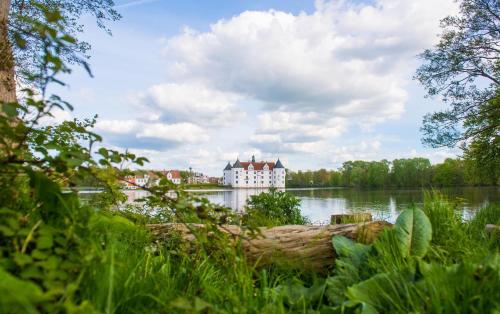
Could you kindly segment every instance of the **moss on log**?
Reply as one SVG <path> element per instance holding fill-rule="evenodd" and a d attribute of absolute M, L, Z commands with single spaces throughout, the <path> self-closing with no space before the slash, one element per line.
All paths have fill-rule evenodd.
<path fill-rule="evenodd" d="M 368 222 L 373 220 L 371 214 L 369 213 L 357 213 L 353 214 L 339 214 L 331 215 L 331 224 L 340 224 L 353 223 Z"/>

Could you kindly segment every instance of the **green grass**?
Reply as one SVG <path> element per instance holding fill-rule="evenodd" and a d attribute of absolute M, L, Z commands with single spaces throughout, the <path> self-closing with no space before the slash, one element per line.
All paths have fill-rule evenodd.
<path fill-rule="evenodd" d="M 454 203 L 438 193 L 428 193 L 422 209 L 410 209 L 414 214 L 398 220 L 396 228 L 386 230 L 372 245 L 356 243 L 342 237 L 333 237 L 337 260 L 332 260 L 333 270 L 330 274 L 318 274 L 285 267 L 257 267 L 247 263 L 238 246 L 231 245 L 229 239 L 215 237 L 194 245 L 181 244 L 174 236 L 160 242 L 154 240 L 145 226 L 149 218 L 118 211 L 98 211 L 91 215 L 86 234 L 80 233 L 86 237 L 78 278 L 63 291 L 66 296 L 58 299 L 67 312 L 82 313 L 353 313 L 361 311 L 376 313 L 488 313 L 500 310 L 500 246 L 499 235 L 485 232 L 486 223 L 500 223 L 500 205 L 492 204 L 477 212 L 473 219 L 465 222 L 455 209 Z M 37 277 L 31 281 L 0 268 L 0 294 L 9 298 L 0 298 L 0 313 L 38 312 L 42 303 L 53 302 L 33 282 L 38 283 L 37 278 L 49 278 L 52 274 L 61 275 L 51 269 L 42 277 Z M 411 237 L 401 237 L 400 229 L 403 224 L 411 225 Z M 49 267 L 50 256 L 46 262 L 33 253 L 35 266 L 41 263 Z M 417 233 L 431 231 L 432 239 Z M 52 303 L 43 309 L 61 308 Z M 410 244 L 401 249 L 402 239 Z M 419 240 L 420 250 L 413 249 Z M 58 291 L 55 285 L 51 291 Z"/>
<path fill-rule="evenodd" d="M 78 297 L 90 303 L 97 312 L 109 313 L 311 313 L 349 311 L 362 308 L 390 312 L 465 313 L 490 311 L 500 306 L 500 264 L 498 240 L 483 232 L 485 223 L 500 222 L 500 205 L 491 205 L 479 211 L 471 221 L 464 223 L 456 213 L 453 204 L 440 194 L 427 194 L 423 209 L 432 225 L 433 236 L 428 253 L 424 258 L 410 258 L 398 255 L 394 233 L 387 232 L 370 248 L 366 250 L 357 270 L 352 268 L 357 263 L 351 257 L 338 260 L 335 272 L 324 278 L 291 269 L 257 268 L 247 264 L 237 248 L 226 245 L 212 252 L 197 248 L 180 248 L 177 242 L 154 243 L 145 228 L 119 216 L 99 215 L 92 221 L 92 233 L 100 248 L 97 256 L 84 272 Z"/>
<path fill-rule="evenodd" d="M 204 184 L 184 184 L 183 187 L 185 189 L 190 189 L 195 190 L 200 189 L 220 189 L 227 188 L 227 187 L 222 185 L 211 183 L 208 183 Z"/>

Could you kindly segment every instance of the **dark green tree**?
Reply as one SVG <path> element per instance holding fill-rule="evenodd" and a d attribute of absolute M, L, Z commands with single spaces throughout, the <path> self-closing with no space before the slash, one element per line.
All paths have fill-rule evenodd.
<path fill-rule="evenodd" d="M 498 102 L 500 77 L 499 71 L 500 67 L 499 57 L 500 47 L 500 3 L 495 0 L 460 0 L 460 15 L 447 17 L 441 21 L 442 32 L 439 43 L 431 49 L 426 50 L 419 56 L 424 60 L 424 64 L 417 70 L 415 78 L 425 87 L 429 96 L 441 96 L 443 101 L 449 105 L 448 109 L 426 115 L 423 122 L 423 142 L 433 147 L 446 146 L 452 147 L 466 140 L 471 141 L 485 136 L 491 144 L 499 136 L 500 128 L 498 121 L 500 110 Z M 485 116 L 498 117 L 479 123 L 478 119 Z"/>
<path fill-rule="evenodd" d="M 434 166 L 434 171 L 433 175 L 432 182 L 434 186 L 460 186 L 465 184 L 465 165 L 463 160 L 459 159 L 454 159 L 448 158 L 442 163 L 438 164 Z"/>

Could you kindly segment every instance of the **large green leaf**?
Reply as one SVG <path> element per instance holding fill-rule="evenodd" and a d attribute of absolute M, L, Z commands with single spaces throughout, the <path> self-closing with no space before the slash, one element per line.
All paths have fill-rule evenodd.
<path fill-rule="evenodd" d="M 397 219 L 395 227 L 396 238 L 400 250 L 403 256 L 412 256 L 421 257 L 425 256 L 429 247 L 432 236 L 432 226 L 428 218 L 422 210 L 415 208 L 411 208 L 402 212 Z"/>
<path fill-rule="evenodd" d="M 37 304 L 44 300 L 44 295 L 40 288 L 34 284 L 32 282 L 20 279 L 12 275 L 0 267 L 0 313 L 38 313 Z"/>
<path fill-rule="evenodd" d="M 381 273 L 374 276 L 367 280 L 349 287 L 346 294 L 349 300 L 346 304 L 346 307 L 360 307 L 360 313 L 374 314 L 372 313 L 394 313 L 392 312 L 404 313 L 409 312 L 404 308 L 407 306 L 406 301 L 410 297 L 409 292 L 410 286 L 413 282 L 411 272 L 394 272 L 392 273 Z"/>
<path fill-rule="evenodd" d="M 364 276 L 364 269 L 366 269 L 366 261 L 371 251 L 372 246 L 354 242 L 354 241 L 343 236 L 333 236 L 332 241 L 336 254 L 335 267 L 335 275 L 327 278 L 325 295 L 330 302 L 334 304 L 339 305 L 343 303 L 345 299 L 345 293 L 348 287 L 361 281 Z"/>

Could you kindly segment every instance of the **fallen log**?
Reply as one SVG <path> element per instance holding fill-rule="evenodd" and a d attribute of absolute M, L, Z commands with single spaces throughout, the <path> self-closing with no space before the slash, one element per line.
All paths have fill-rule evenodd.
<path fill-rule="evenodd" d="M 331 215 L 331 224 L 340 224 L 353 223 L 368 222 L 373 220 L 372 217 L 371 213 L 357 213 L 353 214 L 337 214 Z"/>
<path fill-rule="evenodd" d="M 375 221 L 358 224 L 344 224 L 320 226 L 302 225 L 291 225 L 268 228 L 261 227 L 258 234 L 252 237 L 246 230 L 234 225 L 226 225 L 219 227 L 221 231 L 232 236 L 232 244 L 240 244 L 247 261 L 256 265 L 264 265 L 275 264 L 307 270 L 326 271 L 334 265 L 335 254 L 331 240 L 334 235 L 341 235 L 354 240 L 365 243 L 372 243 L 384 229 L 393 225 L 383 221 Z M 160 240 L 169 238 L 174 233 L 181 233 L 182 239 L 193 242 L 196 238 L 190 230 L 198 230 L 205 227 L 199 224 L 157 224 L 148 226 L 155 237 Z"/>
<path fill-rule="evenodd" d="M 487 224 L 485 227 L 485 231 L 490 234 L 493 234 L 500 235 L 500 226 L 492 224 Z"/>

